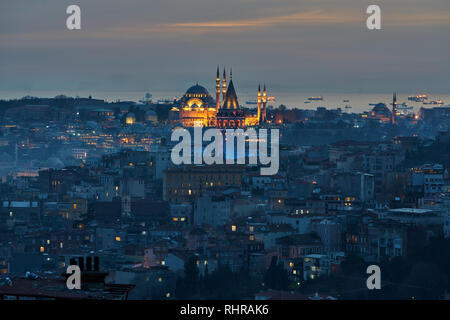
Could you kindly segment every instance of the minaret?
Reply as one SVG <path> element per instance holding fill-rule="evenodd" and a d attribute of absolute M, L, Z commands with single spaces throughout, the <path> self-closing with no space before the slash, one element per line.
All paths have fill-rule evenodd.
<path fill-rule="evenodd" d="M 230 82 L 232 79 L 232 68 L 230 68 Z"/>
<path fill-rule="evenodd" d="M 216 110 L 218 113 L 220 106 L 220 90 L 221 92 L 220 80 L 219 65 L 217 68 L 216 85 Z"/>
<path fill-rule="evenodd" d="M 396 93 L 394 93 L 393 96 L 393 101 L 392 118 L 392 124 L 395 124 L 396 123 L 397 107 L 397 100 Z"/>
<path fill-rule="evenodd" d="M 227 90 L 226 72 L 226 71 L 224 67 L 222 82 L 222 92 L 223 100 L 225 100 L 225 98 Z"/>
<path fill-rule="evenodd" d="M 262 116 L 263 122 L 266 122 L 267 112 L 266 108 L 267 104 L 267 97 L 266 86 L 264 83 L 263 95 L 262 99 L 263 105 L 263 114 Z"/>
<path fill-rule="evenodd" d="M 18 160 L 18 145 L 16 141 L 15 148 L 15 168 L 17 168 Z"/>
<path fill-rule="evenodd" d="M 261 93 L 260 84 L 258 85 L 257 102 L 257 113 L 258 125 L 261 121 Z"/>

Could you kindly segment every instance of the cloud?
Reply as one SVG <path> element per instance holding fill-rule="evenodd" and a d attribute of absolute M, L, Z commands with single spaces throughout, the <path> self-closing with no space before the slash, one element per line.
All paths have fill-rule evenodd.
<path fill-rule="evenodd" d="M 86 27 L 79 32 L 69 34 L 74 39 L 131 39 L 170 39 L 170 37 L 187 35 L 192 36 L 216 33 L 234 33 L 268 31 L 275 31 L 282 27 L 315 27 L 338 26 L 361 28 L 365 28 L 365 22 L 367 15 L 361 8 L 357 9 L 353 8 L 341 9 L 331 8 L 326 10 L 322 8 L 318 9 L 309 9 L 292 13 L 271 15 L 267 11 L 258 13 L 265 16 L 234 19 L 214 20 L 180 21 L 160 23 L 151 22 L 131 22 L 126 24 L 97 26 L 92 28 Z M 394 11 L 382 11 L 382 29 L 413 27 L 450 26 L 450 11 L 437 11 L 421 12 L 399 11 L 398 9 Z M 43 30 L 20 33 L 5 33 L 0 36 L 0 46 L 4 46 L 10 43 L 16 43 L 22 41 L 58 41 L 66 39 L 68 30 L 59 29 L 57 30 Z"/>
<path fill-rule="evenodd" d="M 87 83 L 93 88 L 101 86 L 115 90 L 133 89 L 147 86 L 160 89 L 183 88 L 192 79 L 199 80 L 209 77 L 218 62 L 235 67 L 241 86 L 253 83 L 254 79 L 266 78 L 284 88 L 292 86 L 317 87 L 321 89 L 328 84 L 329 88 L 359 85 L 363 78 L 365 87 L 377 89 L 397 81 L 405 86 L 420 84 L 425 87 L 448 87 L 450 11 L 446 0 L 395 0 L 378 0 L 382 10 L 382 31 L 366 30 L 366 9 L 371 0 L 229 0 L 225 1 L 197 0 L 96 0 L 79 0 L 82 11 L 82 30 L 70 31 L 65 28 L 65 8 L 69 0 L 43 0 L 46 4 L 13 0 L 0 0 L 0 86 L 8 88 L 23 88 L 22 83 L 29 82 L 37 88 L 58 88 L 64 85 L 69 87 Z M 126 85 L 118 86 L 111 78 L 111 72 L 133 76 L 126 79 Z M 367 78 L 369 73 L 374 74 L 373 78 Z"/>
<path fill-rule="evenodd" d="M 359 17 L 345 12 L 327 12 L 323 10 L 313 10 L 315 11 L 302 12 L 298 12 L 291 14 L 248 19 L 217 21 L 195 22 L 175 23 L 165 24 L 164 26 L 171 28 L 230 28 L 253 27 L 269 27 L 283 25 L 320 25 L 346 23 L 355 23 L 364 21 L 364 16 Z"/>

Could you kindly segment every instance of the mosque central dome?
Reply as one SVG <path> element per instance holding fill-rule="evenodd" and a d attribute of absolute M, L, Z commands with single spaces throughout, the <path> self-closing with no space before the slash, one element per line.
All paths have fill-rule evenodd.
<path fill-rule="evenodd" d="M 207 108 L 214 105 L 214 101 L 206 88 L 202 86 L 197 83 L 197 84 L 190 87 L 186 92 L 182 98 L 180 102 L 182 108 L 201 108 L 199 107 Z"/>
<path fill-rule="evenodd" d="M 186 95 L 201 95 L 201 97 L 206 97 L 210 95 L 206 88 L 205 88 L 202 86 L 197 84 L 193 86 L 192 86 L 186 91 Z"/>

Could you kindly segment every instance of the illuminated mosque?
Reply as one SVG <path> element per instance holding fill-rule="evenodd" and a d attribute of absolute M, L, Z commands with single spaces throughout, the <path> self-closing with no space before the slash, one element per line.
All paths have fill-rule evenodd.
<path fill-rule="evenodd" d="M 368 116 L 372 119 L 379 120 L 380 122 L 387 123 L 391 122 L 390 123 L 394 124 L 397 122 L 398 110 L 398 106 L 396 93 L 394 93 L 393 97 L 392 108 L 392 112 L 384 103 L 380 103 L 376 104 Z"/>
<path fill-rule="evenodd" d="M 230 80 L 227 85 L 226 72 L 224 68 L 222 80 L 220 77 L 219 68 L 217 68 L 216 87 L 216 99 L 214 100 L 205 87 L 197 84 L 189 88 L 184 95 L 171 110 L 173 122 L 180 122 L 183 127 L 192 127 L 199 125 L 206 127 L 231 128 L 243 128 L 249 126 L 255 126 L 266 122 L 267 93 L 265 85 L 262 93 L 259 85 L 257 97 L 257 112 L 242 109 L 239 104 L 232 77 L 232 71 L 230 71 Z"/>

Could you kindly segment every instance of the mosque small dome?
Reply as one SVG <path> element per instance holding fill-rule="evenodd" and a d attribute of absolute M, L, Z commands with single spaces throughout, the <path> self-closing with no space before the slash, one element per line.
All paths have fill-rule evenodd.
<path fill-rule="evenodd" d="M 146 110 L 145 117 L 145 121 L 150 122 L 157 122 L 158 119 L 157 116 L 156 112 L 152 110 L 148 110 L 147 112 Z"/>
<path fill-rule="evenodd" d="M 136 118 L 134 113 L 130 112 L 126 115 L 126 124 L 132 124 L 136 123 Z"/>

